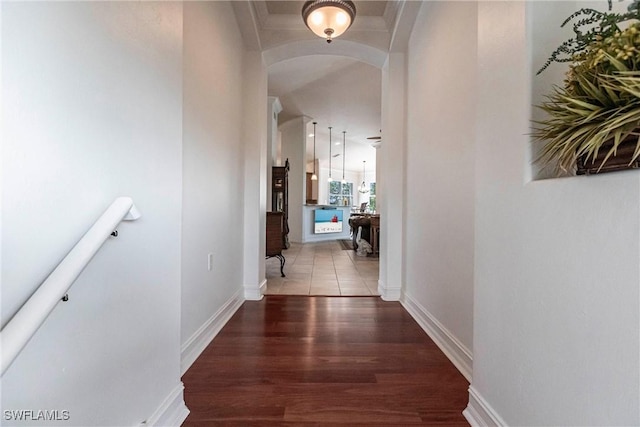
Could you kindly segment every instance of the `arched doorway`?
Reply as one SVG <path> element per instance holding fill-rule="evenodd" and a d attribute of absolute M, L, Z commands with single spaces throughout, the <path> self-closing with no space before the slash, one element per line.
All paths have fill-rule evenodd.
<path fill-rule="evenodd" d="M 388 300 L 400 300 L 403 277 L 403 257 L 404 225 L 403 221 L 404 199 L 404 165 L 405 141 L 404 118 L 405 92 L 404 85 L 405 73 L 403 53 L 388 53 L 366 45 L 346 40 L 339 44 L 333 45 L 329 52 L 323 44 L 308 40 L 289 43 L 262 52 L 263 66 L 260 79 L 265 79 L 269 66 L 295 58 L 313 55 L 336 55 L 354 59 L 381 69 L 381 120 L 385 135 L 385 141 L 379 148 L 376 155 L 378 167 L 377 180 L 377 190 L 379 201 L 377 208 L 381 215 L 380 224 L 380 265 L 378 289 L 382 298 Z M 260 188 L 266 188 L 267 173 L 260 177 Z M 264 261 L 261 256 L 259 270 L 264 271 Z M 266 149 L 260 163 L 266 165 Z"/>

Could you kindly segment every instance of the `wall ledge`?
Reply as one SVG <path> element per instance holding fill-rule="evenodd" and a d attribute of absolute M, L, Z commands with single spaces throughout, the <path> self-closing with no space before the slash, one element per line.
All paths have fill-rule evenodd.
<path fill-rule="evenodd" d="M 235 294 L 194 333 L 181 347 L 181 375 L 183 375 L 204 350 L 242 304 L 244 301 L 241 297 L 239 289 Z"/>
<path fill-rule="evenodd" d="M 463 414 L 472 427 L 499 427 L 508 425 L 504 421 L 485 399 L 480 394 L 473 386 L 469 386 L 469 402 L 467 407 L 463 412 Z"/>
<path fill-rule="evenodd" d="M 140 427 L 157 426 L 180 426 L 188 416 L 190 412 L 185 404 L 183 394 L 184 390 L 184 386 L 181 381 L 169 394 L 152 415 L 147 420 L 140 424 Z"/>
<path fill-rule="evenodd" d="M 472 374 L 472 352 L 463 344 L 445 327 L 423 306 L 410 296 L 405 293 L 401 301 L 402 304 L 409 313 L 456 367 L 469 382 L 471 382 Z"/>

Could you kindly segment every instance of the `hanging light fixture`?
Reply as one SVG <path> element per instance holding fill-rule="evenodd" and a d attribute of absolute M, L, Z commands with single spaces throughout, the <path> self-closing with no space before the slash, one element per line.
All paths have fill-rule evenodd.
<path fill-rule="evenodd" d="M 365 194 L 369 192 L 369 190 L 366 186 L 365 180 L 366 176 L 366 161 L 363 161 L 363 180 L 361 185 L 358 190 L 360 193 Z"/>
<path fill-rule="evenodd" d="M 322 38 L 326 38 L 327 43 L 331 43 L 332 39 L 341 35 L 350 27 L 354 20 L 356 15 L 356 10 L 354 2 L 346 0 L 310 0 L 305 2 L 302 9 L 302 17 L 307 27 L 315 34 Z"/>
<path fill-rule="evenodd" d="M 331 132 L 332 128 L 330 125 L 329 130 L 330 137 L 329 150 L 329 175 L 328 182 L 332 182 L 332 174 L 331 172 L 332 168 L 331 164 L 332 156 L 332 143 Z"/>
<path fill-rule="evenodd" d="M 316 181 L 318 180 L 316 173 L 316 128 L 317 122 L 314 121 L 313 124 L 313 173 L 311 177 L 311 180 Z"/>
<path fill-rule="evenodd" d="M 345 161 L 346 155 L 345 157 L 346 151 L 346 131 L 343 131 L 343 166 L 342 183 L 345 184 L 346 184 L 345 173 Z"/>

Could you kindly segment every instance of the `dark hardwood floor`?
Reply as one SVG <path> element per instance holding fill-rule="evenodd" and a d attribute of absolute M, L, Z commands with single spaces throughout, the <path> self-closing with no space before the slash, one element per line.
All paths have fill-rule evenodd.
<path fill-rule="evenodd" d="M 183 425 L 188 426 L 364 425 L 371 426 L 443 425 L 450 426 L 469 426 L 461 414 L 468 400 L 467 388 L 469 384 L 399 303 L 383 301 L 375 297 L 325 297 L 267 296 L 261 301 L 246 301 L 183 377 L 186 403 L 191 413 Z"/>

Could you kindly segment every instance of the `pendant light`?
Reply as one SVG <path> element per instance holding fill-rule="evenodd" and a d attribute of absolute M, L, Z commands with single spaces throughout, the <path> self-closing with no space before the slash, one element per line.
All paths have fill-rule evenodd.
<path fill-rule="evenodd" d="M 346 184 L 345 173 L 345 158 L 346 150 L 346 131 L 343 131 L 343 166 L 342 183 L 345 184 Z"/>
<path fill-rule="evenodd" d="M 313 124 L 313 173 L 311 177 L 311 180 L 315 181 L 319 180 L 316 174 L 316 128 L 317 122 L 314 121 Z"/>
<path fill-rule="evenodd" d="M 366 161 L 363 161 L 363 180 L 361 185 L 358 190 L 360 193 L 365 194 L 369 192 L 369 190 L 366 186 L 365 180 L 366 176 Z"/>
<path fill-rule="evenodd" d="M 302 16 L 306 26 L 315 34 L 327 40 L 327 43 L 331 43 L 332 39 L 341 35 L 350 27 L 354 20 L 356 15 L 356 9 L 353 2 L 346 0 L 310 0 L 305 2 L 302 9 Z"/>
<path fill-rule="evenodd" d="M 332 128 L 330 125 L 329 130 L 330 139 L 329 142 L 329 175 L 328 182 L 332 182 L 332 172 L 331 174 L 332 166 L 331 162 L 332 158 L 332 139 L 331 134 Z"/>

